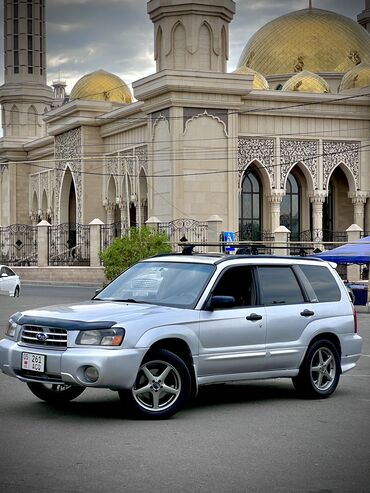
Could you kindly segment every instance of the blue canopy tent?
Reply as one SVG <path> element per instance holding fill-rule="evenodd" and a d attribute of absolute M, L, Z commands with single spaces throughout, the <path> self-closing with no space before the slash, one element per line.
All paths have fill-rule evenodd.
<path fill-rule="evenodd" d="M 334 262 L 338 264 L 366 264 L 370 263 L 370 236 L 368 236 L 363 238 L 352 243 L 349 243 L 330 250 L 319 253 L 313 255 L 325 260 Z"/>

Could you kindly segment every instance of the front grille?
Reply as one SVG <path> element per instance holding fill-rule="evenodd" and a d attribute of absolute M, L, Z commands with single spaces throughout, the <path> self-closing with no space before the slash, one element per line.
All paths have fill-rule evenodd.
<path fill-rule="evenodd" d="M 31 380 L 35 380 L 44 382 L 57 383 L 62 384 L 63 382 L 60 376 L 61 375 L 57 375 L 49 373 L 42 373 L 42 374 L 28 370 L 14 370 L 15 374 L 20 377 L 23 378 Z"/>
<path fill-rule="evenodd" d="M 46 327 L 30 325 L 24 325 L 21 334 L 21 342 L 27 345 L 37 345 L 37 346 L 60 349 L 65 349 L 67 346 L 67 332 L 65 329 L 59 328 Z"/>

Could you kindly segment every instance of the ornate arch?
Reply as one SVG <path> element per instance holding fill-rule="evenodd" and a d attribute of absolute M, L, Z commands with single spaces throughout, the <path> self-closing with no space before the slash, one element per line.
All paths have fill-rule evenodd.
<path fill-rule="evenodd" d="M 260 165 L 260 169 L 266 174 L 266 184 L 266 188 L 273 188 L 275 176 L 275 140 L 271 138 L 260 138 L 240 137 L 238 140 L 238 167 L 239 177 L 243 174 L 245 170 L 251 163 L 256 162 Z"/>
<path fill-rule="evenodd" d="M 206 109 L 204 112 L 198 114 L 193 116 L 193 117 L 188 119 L 185 124 L 184 135 L 185 136 L 188 130 L 190 124 L 200 118 L 205 117 L 210 118 L 216 121 L 222 125 L 223 130 L 226 137 L 228 137 L 228 133 L 226 123 L 218 117 L 214 115 L 208 113 Z"/>
<path fill-rule="evenodd" d="M 345 174 L 347 178 L 350 190 L 352 193 L 360 189 L 360 142 L 338 141 L 323 141 L 323 186 L 326 191 L 328 188 L 330 178 L 335 168 L 339 165 Z"/>
<path fill-rule="evenodd" d="M 287 177 L 295 165 L 299 164 L 301 169 L 305 176 L 310 189 L 313 190 L 318 188 L 318 150 L 319 141 L 313 140 L 302 140 L 282 139 L 280 142 L 280 159 L 281 163 L 280 180 L 280 188 L 285 189 Z"/>

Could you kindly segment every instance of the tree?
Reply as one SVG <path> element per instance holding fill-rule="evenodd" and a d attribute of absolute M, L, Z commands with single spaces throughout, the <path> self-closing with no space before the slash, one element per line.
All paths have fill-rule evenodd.
<path fill-rule="evenodd" d="M 159 233 L 148 228 L 144 227 L 140 229 L 131 228 L 128 234 L 120 238 L 116 238 L 109 247 L 99 253 L 100 260 L 103 262 L 105 275 L 108 280 L 111 280 L 129 267 L 140 260 L 158 254 L 171 252 L 171 248 L 168 242 L 168 237 L 163 233 Z"/>

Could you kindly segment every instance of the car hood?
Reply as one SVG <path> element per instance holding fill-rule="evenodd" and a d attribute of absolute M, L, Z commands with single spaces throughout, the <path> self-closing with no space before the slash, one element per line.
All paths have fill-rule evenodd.
<path fill-rule="evenodd" d="M 180 318 L 180 313 L 183 321 L 195 318 L 194 310 L 187 310 L 170 307 L 148 304 L 106 301 L 91 300 L 85 302 L 67 305 L 61 305 L 49 306 L 25 311 L 14 314 L 12 318 L 19 324 L 39 325 L 65 328 L 67 330 L 89 330 L 97 328 L 109 328 L 115 325 L 125 324 L 125 328 L 133 321 L 136 325 L 139 318 L 142 326 L 145 325 L 152 326 L 155 320 L 155 325 L 161 325 L 167 321 Z M 161 319 L 161 324 L 157 323 Z"/>

